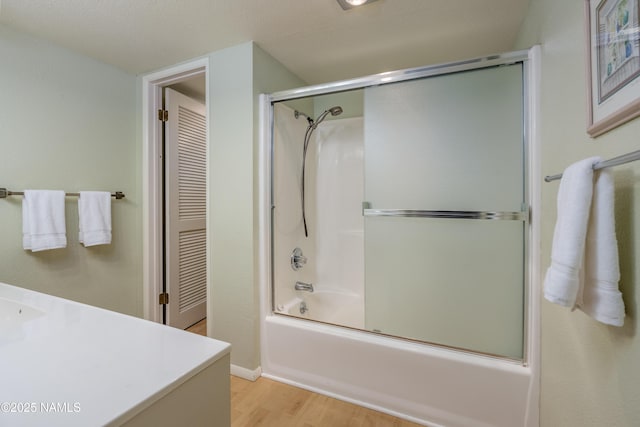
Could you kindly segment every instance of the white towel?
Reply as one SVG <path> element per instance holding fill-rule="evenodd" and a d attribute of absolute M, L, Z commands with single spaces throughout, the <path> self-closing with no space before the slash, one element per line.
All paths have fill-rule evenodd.
<path fill-rule="evenodd" d="M 110 244 L 112 237 L 111 212 L 111 194 L 107 192 L 81 191 L 78 203 L 79 215 L 79 242 L 84 244 L 85 247 L 104 244 Z"/>
<path fill-rule="evenodd" d="M 25 190 L 23 200 L 22 210 L 23 214 L 23 249 L 35 252 L 51 249 L 62 248 L 66 247 L 67 242 L 66 235 L 65 212 L 65 195 L 64 191 L 41 190 Z"/>
<path fill-rule="evenodd" d="M 615 235 L 613 204 L 613 185 L 609 171 L 596 172 L 597 182 L 595 191 L 593 165 L 601 159 L 595 157 L 580 161 L 570 166 L 564 171 L 558 194 L 557 220 L 554 232 L 552 252 L 552 261 L 545 278 L 544 295 L 547 300 L 574 309 L 578 307 L 601 322 L 618 326 L 622 325 L 624 310 L 622 299 L 617 287 L 619 277 L 617 245 Z"/>
<path fill-rule="evenodd" d="M 624 322 L 625 312 L 622 295 L 618 288 L 618 284 L 620 277 L 617 242 L 615 232 L 614 201 L 614 187 L 613 180 L 610 170 L 604 169 L 595 172 L 595 184 L 586 241 L 584 283 L 577 301 L 578 307 L 593 318 L 603 323 L 616 326 L 622 326 Z"/>
<path fill-rule="evenodd" d="M 589 158 L 576 163 L 570 166 L 564 171 L 558 192 L 557 201 L 557 217 L 553 240 L 552 253 L 551 258 L 552 262 L 546 274 L 544 289 L 544 295 L 546 299 L 554 303 L 574 308 L 580 285 L 580 271 L 583 259 L 585 242 L 593 188 L 593 164 L 600 160 L 599 158 Z"/>

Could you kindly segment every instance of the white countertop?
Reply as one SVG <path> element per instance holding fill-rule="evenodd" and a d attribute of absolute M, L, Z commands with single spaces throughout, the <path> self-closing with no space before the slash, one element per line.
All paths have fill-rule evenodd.
<path fill-rule="evenodd" d="M 145 320 L 0 283 L 0 324 L 0 426 L 97 426 L 124 422 L 214 362 L 230 352 L 230 344 Z"/>

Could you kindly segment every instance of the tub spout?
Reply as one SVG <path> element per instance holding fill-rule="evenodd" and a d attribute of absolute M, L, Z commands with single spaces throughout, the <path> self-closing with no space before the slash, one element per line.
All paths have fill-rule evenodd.
<path fill-rule="evenodd" d="M 303 283 L 305 282 L 296 281 L 295 286 L 295 290 L 313 292 L 314 290 L 313 285 L 310 283 Z"/>

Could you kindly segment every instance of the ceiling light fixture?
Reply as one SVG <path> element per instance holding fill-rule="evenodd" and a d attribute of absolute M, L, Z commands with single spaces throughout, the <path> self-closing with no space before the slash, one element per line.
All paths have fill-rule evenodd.
<path fill-rule="evenodd" d="M 337 0 L 337 1 L 344 10 L 347 10 L 355 7 L 364 5 L 375 1 L 377 0 Z"/>

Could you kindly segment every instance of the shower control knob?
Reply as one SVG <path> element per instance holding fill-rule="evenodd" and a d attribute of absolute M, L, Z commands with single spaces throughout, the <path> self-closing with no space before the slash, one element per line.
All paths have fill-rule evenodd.
<path fill-rule="evenodd" d="M 291 260 L 291 266 L 294 271 L 296 271 L 300 269 L 306 264 L 307 260 L 307 259 L 303 254 L 302 250 L 300 248 L 296 247 L 292 252 L 290 262 Z"/>

